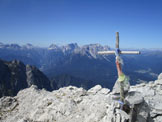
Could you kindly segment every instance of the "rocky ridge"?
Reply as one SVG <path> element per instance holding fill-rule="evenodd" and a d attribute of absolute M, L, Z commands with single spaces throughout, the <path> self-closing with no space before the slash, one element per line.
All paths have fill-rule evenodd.
<path fill-rule="evenodd" d="M 0 100 L 0 118 L 1 122 L 69 122 L 67 121 L 74 122 L 131 122 L 162 122 L 162 102 L 161 104 L 162 98 L 161 99 L 162 91 L 162 74 L 160 74 L 157 80 L 153 82 L 139 84 L 135 86 L 131 86 L 130 90 L 126 98 L 127 102 L 133 110 L 128 114 L 124 111 L 120 109 L 120 103 L 116 100 L 114 100 L 114 95 L 108 88 L 103 88 L 99 85 L 92 88 L 87 91 L 82 88 L 79 88 L 72 86 L 65 87 L 51 92 L 44 90 L 40 90 L 35 86 L 32 85 L 31 87 L 20 91 L 15 97 L 2 97 Z"/>
<path fill-rule="evenodd" d="M 15 60 L 7 62 L 9 61 L 6 61 L 0 60 L 0 97 L 5 96 L 13 96 L 17 94 L 20 90 L 31 86 L 32 85 L 37 85 L 39 89 L 40 88 L 46 88 L 48 90 L 52 90 L 49 79 L 39 70 L 35 67 L 30 65 L 24 65 L 21 61 Z M 55 89 L 54 87 L 53 89 Z"/>

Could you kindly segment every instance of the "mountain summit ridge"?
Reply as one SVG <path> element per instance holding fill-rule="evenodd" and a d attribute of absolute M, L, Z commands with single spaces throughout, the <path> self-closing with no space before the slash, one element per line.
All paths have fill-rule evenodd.
<path fill-rule="evenodd" d="M 1 122 L 34 122 L 67 122 L 67 121 L 74 122 L 78 121 L 81 122 L 124 122 L 132 120 L 131 122 L 136 122 L 134 121 L 143 122 L 162 122 L 162 100 L 161 96 L 162 92 L 162 74 L 160 74 L 158 79 L 154 82 L 152 81 L 147 83 L 143 83 L 133 86 L 131 86 L 127 96 L 126 97 L 127 102 L 130 104 L 130 107 L 135 108 L 131 110 L 134 111 L 133 117 L 132 118 L 131 113 L 127 113 L 120 109 L 120 103 L 116 100 L 113 99 L 113 95 L 108 88 L 102 88 L 99 84 L 88 90 L 82 88 L 78 88 L 73 86 L 64 87 L 54 91 L 50 92 L 43 89 L 43 90 L 38 89 L 37 87 L 33 85 L 29 88 L 22 90 L 14 97 L 2 97 L 0 100 L 0 116 Z"/>

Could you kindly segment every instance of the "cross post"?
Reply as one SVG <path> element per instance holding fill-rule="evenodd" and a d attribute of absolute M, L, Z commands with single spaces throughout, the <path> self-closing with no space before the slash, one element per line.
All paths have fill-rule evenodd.
<path fill-rule="evenodd" d="M 119 47 L 119 32 L 116 32 L 116 46 L 115 44 L 116 50 L 114 51 L 99 51 L 98 54 L 115 54 L 116 56 L 122 54 L 140 54 L 140 51 L 121 51 Z M 132 117 L 135 117 L 133 116 L 137 114 L 134 112 L 134 109 L 136 109 L 136 106 L 133 107 L 135 108 L 131 108 L 131 112 L 129 116 L 130 116 L 130 120 L 131 122 L 135 119 Z M 124 89 L 121 85 L 120 88 L 120 95 L 121 99 L 124 95 L 123 96 L 124 90 L 123 92 Z"/>

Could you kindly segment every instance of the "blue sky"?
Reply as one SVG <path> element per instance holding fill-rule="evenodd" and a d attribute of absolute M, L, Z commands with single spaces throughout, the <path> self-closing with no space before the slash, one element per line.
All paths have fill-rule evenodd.
<path fill-rule="evenodd" d="M 80 45 L 88 44 L 93 43 L 99 43 L 103 45 L 108 45 L 114 48 L 115 42 L 115 32 L 119 30 L 120 38 L 120 47 L 127 48 L 162 48 L 162 0 L 0 0 L 0 42 L 5 43 L 17 43 L 21 45 L 23 44 L 30 43 L 37 46 L 46 47 L 53 43 L 58 44 L 78 43 Z"/>

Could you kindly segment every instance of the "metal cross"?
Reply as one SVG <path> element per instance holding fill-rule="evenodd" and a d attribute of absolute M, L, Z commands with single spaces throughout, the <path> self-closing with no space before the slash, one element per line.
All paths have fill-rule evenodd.
<path fill-rule="evenodd" d="M 116 51 L 99 51 L 98 54 L 113 54 L 118 53 L 119 55 L 122 54 L 140 54 L 140 51 L 121 51 L 119 47 L 119 32 L 116 32 Z"/>

